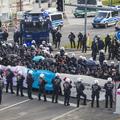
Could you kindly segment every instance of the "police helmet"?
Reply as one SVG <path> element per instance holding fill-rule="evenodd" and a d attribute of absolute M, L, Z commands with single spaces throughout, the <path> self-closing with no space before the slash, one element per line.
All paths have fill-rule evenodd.
<path fill-rule="evenodd" d="M 59 77 L 61 75 L 58 73 L 56 73 L 55 76 Z"/>
<path fill-rule="evenodd" d="M 104 60 L 103 63 L 107 63 L 107 60 Z"/>
<path fill-rule="evenodd" d="M 77 81 L 78 82 L 82 82 L 82 78 L 78 78 Z"/>
<path fill-rule="evenodd" d="M 94 82 L 95 84 L 99 84 L 99 81 L 98 80 L 94 80 Z"/>
<path fill-rule="evenodd" d="M 44 78 L 45 75 L 42 73 L 40 74 L 40 78 Z"/>
<path fill-rule="evenodd" d="M 61 47 L 60 50 L 65 50 L 65 48 L 63 47 Z"/>
<path fill-rule="evenodd" d="M 100 49 L 100 53 L 104 53 L 104 52 L 103 48 L 101 51 Z"/>
<path fill-rule="evenodd" d="M 32 72 L 34 71 L 30 70 L 27 72 L 32 75 L 34 73 Z"/>
<path fill-rule="evenodd" d="M 22 45 L 25 47 L 27 47 L 27 45 L 25 44 Z"/>
<path fill-rule="evenodd" d="M 72 53 L 72 57 L 75 57 L 75 53 Z"/>
<path fill-rule="evenodd" d="M 42 44 L 46 44 L 46 41 L 42 41 Z"/>
<path fill-rule="evenodd" d="M 18 74 L 21 75 L 22 75 L 22 71 L 19 71 Z"/>
<path fill-rule="evenodd" d="M 36 43 L 35 40 L 32 40 L 31 42 L 32 44 Z"/>
<path fill-rule="evenodd" d="M 70 83 L 70 79 L 68 78 L 67 77 L 65 81 L 69 83 Z"/>
<path fill-rule="evenodd" d="M 114 64 L 116 62 L 112 61 L 111 60 L 111 64 Z"/>
<path fill-rule="evenodd" d="M 108 82 L 112 82 L 112 78 L 110 76 L 107 80 Z"/>

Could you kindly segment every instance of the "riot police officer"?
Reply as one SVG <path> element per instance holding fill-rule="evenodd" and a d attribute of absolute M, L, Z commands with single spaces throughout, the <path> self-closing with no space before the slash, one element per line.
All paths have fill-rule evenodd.
<path fill-rule="evenodd" d="M 1 74 L 0 77 L 0 105 L 2 101 L 2 92 L 4 85 L 4 84 Z"/>
<path fill-rule="evenodd" d="M 106 90 L 105 99 L 105 107 L 108 108 L 108 100 L 110 97 L 110 108 L 112 108 L 113 100 L 113 90 L 114 86 L 112 82 L 112 78 L 110 77 L 109 76 L 108 81 L 109 82 L 105 83 L 104 88 Z"/>
<path fill-rule="evenodd" d="M 76 83 L 75 83 L 77 94 L 77 107 L 79 107 L 80 97 L 82 96 L 84 99 L 83 105 L 86 105 L 86 94 L 83 92 L 85 88 L 84 84 L 82 83 L 82 79 L 80 77 Z"/>
<path fill-rule="evenodd" d="M 25 96 L 23 94 L 23 82 L 25 78 L 22 74 L 22 71 L 19 71 L 17 77 L 17 90 L 16 95 L 19 96 L 19 91 L 20 89 L 21 97 Z"/>
<path fill-rule="evenodd" d="M 91 107 L 95 106 L 94 105 L 94 101 L 96 96 L 96 107 L 99 107 L 99 99 L 101 87 L 98 85 L 98 80 L 95 80 L 95 82 L 92 86 L 92 93 L 91 97 L 92 97 Z"/>
<path fill-rule="evenodd" d="M 46 82 L 44 78 L 45 76 L 45 75 L 41 73 L 40 75 L 39 86 L 38 100 L 41 100 L 41 94 L 43 94 L 44 99 L 45 103 L 47 101 L 46 97 L 46 93 L 45 86 L 47 82 Z"/>
<path fill-rule="evenodd" d="M 54 97 L 55 99 L 55 103 L 58 103 L 58 97 L 61 87 L 61 83 L 60 74 L 58 73 L 56 73 L 56 77 L 52 80 L 53 88 L 52 101 L 53 104 L 54 102 Z"/>
<path fill-rule="evenodd" d="M 26 78 L 27 82 L 27 85 L 28 89 L 27 87 L 28 93 L 28 98 L 32 100 L 33 99 L 32 96 L 32 85 L 34 81 L 32 76 L 33 72 L 34 71 L 30 70 L 27 75 L 27 80 Z"/>
<path fill-rule="evenodd" d="M 71 90 L 72 87 L 71 82 L 69 78 L 66 78 L 64 84 L 63 83 L 64 93 L 64 104 L 65 106 L 69 106 L 70 105 L 69 102 L 70 98 Z"/>
<path fill-rule="evenodd" d="M 14 94 L 13 89 L 13 81 L 14 73 L 9 69 L 7 69 L 6 74 L 6 83 L 7 81 L 6 89 L 6 93 L 8 93 L 8 89 L 10 85 L 11 93 L 12 94 Z"/>

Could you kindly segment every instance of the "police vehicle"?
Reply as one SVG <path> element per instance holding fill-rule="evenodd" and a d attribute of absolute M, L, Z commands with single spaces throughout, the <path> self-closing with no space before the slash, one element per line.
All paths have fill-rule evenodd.
<path fill-rule="evenodd" d="M 98 11 L 94 19 L 93 20 L 92 24 L 93 28 L 101 27 L 102 26 L 106 28 L 109 26 L 116 25 L 119 20 L 120 22 L 120 14 L 117 10 L 115 11 Z"/>

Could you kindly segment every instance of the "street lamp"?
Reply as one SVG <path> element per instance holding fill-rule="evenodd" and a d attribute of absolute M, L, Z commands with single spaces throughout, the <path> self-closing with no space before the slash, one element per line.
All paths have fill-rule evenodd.
<path fill-rule="evenodd" d="M 87 32 L 87 1 L 89 0 L 85 0 L 85 14 L 84 18 L 85 16 L 84 27 L 84 34 L 88 33 Z"/>

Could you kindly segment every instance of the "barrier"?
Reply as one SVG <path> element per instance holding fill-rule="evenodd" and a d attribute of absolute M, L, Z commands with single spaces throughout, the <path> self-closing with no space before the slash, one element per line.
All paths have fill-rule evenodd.
<path fill-rule="evenodd" d="M 117 89 L 116 96 L 116 109 L 115 113 L 118 114 L 120 114 L 120 89 Z"/>
<path fill-rule="evenodd" d="M 94 84 L 94 81 L 97 79 L 99 81 L 99 85 L 103 88 L 102 89 L 100 93 L 100 100 L 104 100 L 105 98 L 105 90 L 103 89 L 104 85 L 107 81 L 107 80 L 102 79 L 98 78 L 90 77 L 92 76 L 78 75 L 64 74 L 60 74 L 60 78 L 62 79 L 61 87 L 62 89 L 62 94 L 64 94 L 63 89 L 63 85 L 64 81 L 63 79 L 66 77 L 70 78 L 70 79 L 72 82 L 71 96 L 74 97 L 76 97 L 76 88 L 74 83 L 76 82 L 78 78 L 82 78 L 83 80 L 83 84 L 85 85 L 85 89 L 84 91 L 87 96 L 87 99 L 90 100 L 91 100 L 91 92 L 92 84 Z M 51 82 L 54 77 L 55 77 L 55 73 L 52 72 L 47 70 L 33 70 L 33 74 L 32 75 L 34 80 L 33 87 L 34 88 L 38 88 L 39 75 L 42 73 L 45 74 L 45 79 L 47 82 L 46 86 L 45 87 L 47 91 L 52 91 L 53 89 L 52 83 Z M 23 71 L 22 72 L 26 79 L 28 69 L 26 67 L 22 66 L 17 66 L 15 67 L 10 67 L 10 68 L 15 74 L 19 71 Z M 114 83 L 116 87 L 114 87 L 114 92 L 113 90 L 114 95 L 114 99 L 115 101 L 115 97 L 116 89 L 120 82 L 116 82 L 118 83 Z M 13 81 L 14 86 L 16 86 L 16 76 L 15 78 L 14 76 Z M 25 88 L 27 87 L 26 80 L 25 78 L 24 82 L 24 86 Z M 6 69 L 6 67 L 4 66 L 0 66 L 0 69 Z M 4 81 L 6 85 L 6 81 L 4 77 Z"/>

